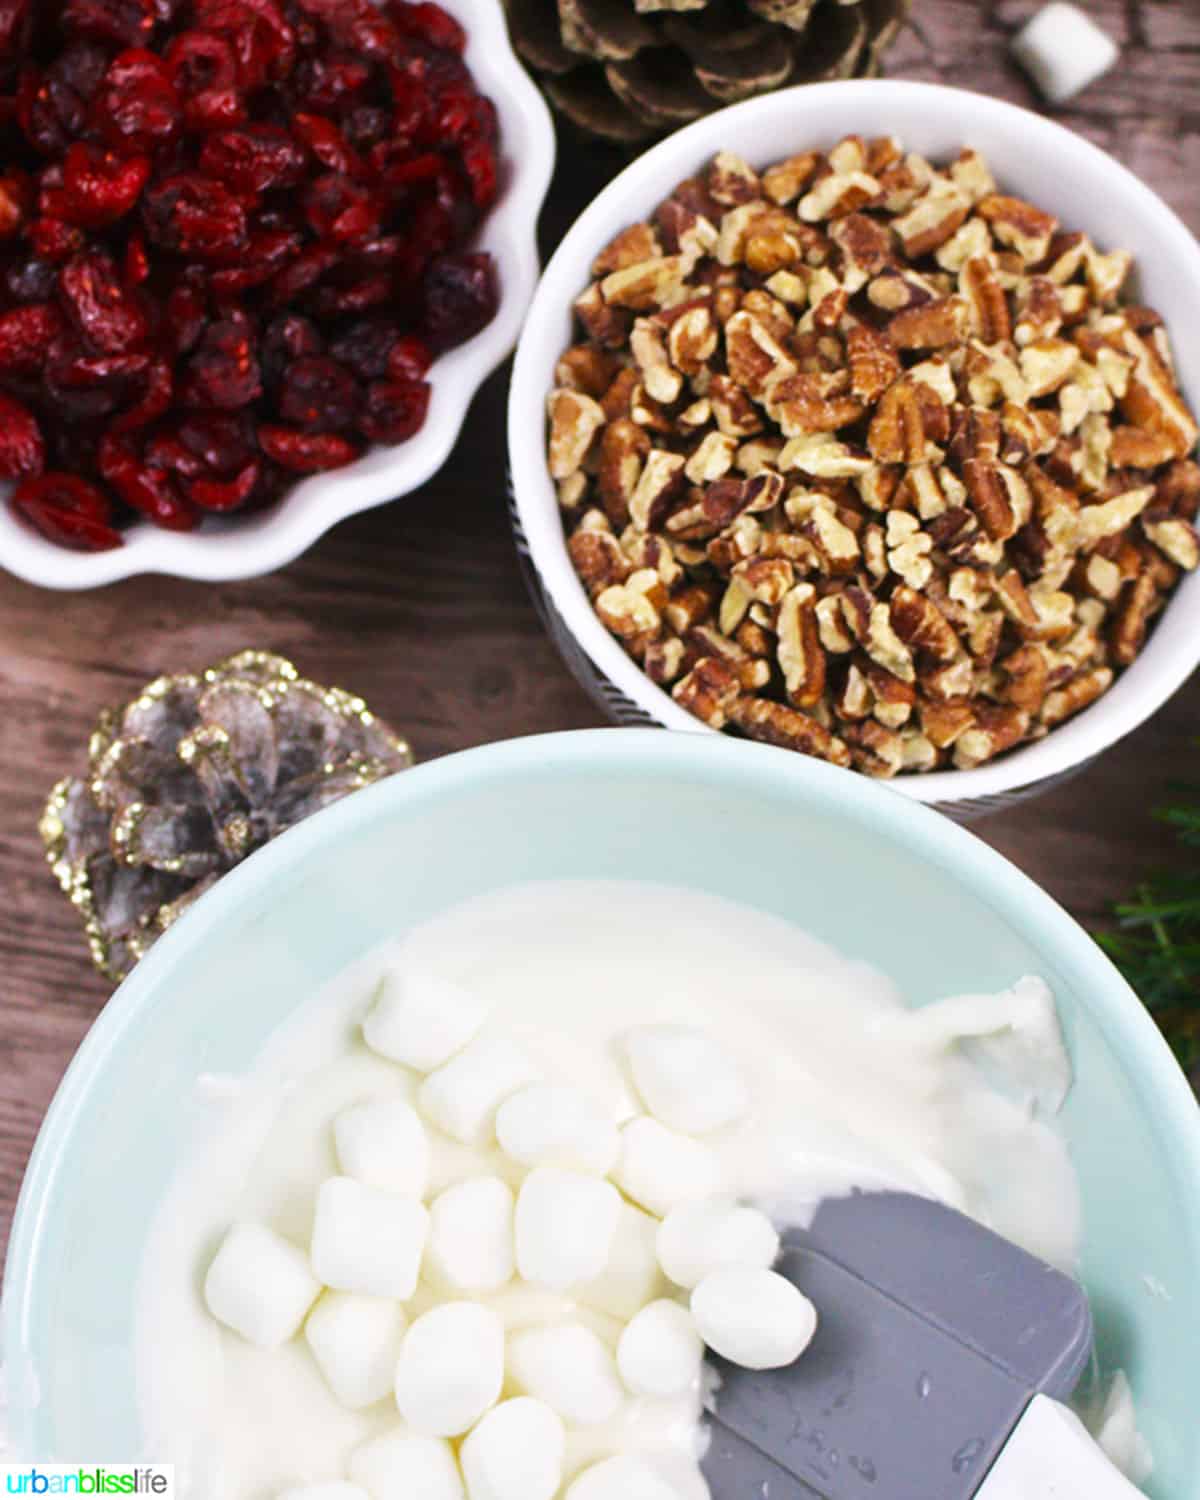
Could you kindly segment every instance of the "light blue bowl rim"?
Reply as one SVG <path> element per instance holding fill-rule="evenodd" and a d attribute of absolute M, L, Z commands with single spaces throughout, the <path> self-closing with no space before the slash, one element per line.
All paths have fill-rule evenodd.
<path fill-rule="evenodd" d="M 127 1034 L 164 995 L 172 970 L 219 934 L 223 924 L 246 909 L 247 899 L 326 843 L 387 819 L 391 812 L 453 799 L 456 793 L 525 776 L 642 774 L 659 777 L 706 777 L 721 783 L 724 791 L 771 795 L 792 808 L 815 803 L 902 845 L 915 857 L 953 875 L 963 887 L 1036 945 L 1053 952 L 1131 1078 L 1153 1137 L 1173 1178 L 1191 1242 L 1200 1245 L 1200 1110 L 1184 1074 L 1148 1013 L 1100 948 L 1064 909 L 1010 862 L 949 819 L 861 776 L 770 747 L 688 735 L 653 734 L 641 729 L 598 729 L 537 736 L 479 747 L 433 761 L 354 794 L 283 834 L 226 876 L 166 933 L 103 1009 L 67 1070 L 42 1124 L 22 1185 L 7 1256 L 0 1334 L 9 1359 L 26 1349 L 37 1283 L 36 1266 L 70 1139 L 91 1087 Z"/>

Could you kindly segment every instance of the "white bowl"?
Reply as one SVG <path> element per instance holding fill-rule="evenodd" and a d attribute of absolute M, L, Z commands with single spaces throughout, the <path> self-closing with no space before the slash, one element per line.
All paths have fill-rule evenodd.
<path fill-rule="evenodd" d="M 1191 335 L 1200 322 L 1200 245 L 1159 197 L 1107 154 L 1058 124 L 1000 100 L 937 85 L 885 80 L 806 85 L 728 108 L 671 136 L 632 164 L 602 192 L 572 227 L 545 271 L 518 347 L 509 405 L 509 443 L 518 543 L 526 550 L 549 628 L 581 681 L 618 720 L 713 734 L 645 676 L 596 617 L 570 562 L 544 449 L 545 405 L 557 359 L 571 340 L 572 301 L 589 282 L 589 261 L 622 227 L 648 216 L 678 182 L 696 171 L 720 149 L 732 150 L 760 167 L 806 147 L 831 145 L 847 133 L 898 135 L 909 148 L 936 159 L 951 157 L 966 143 L 985 154 L 1002 188 L 1057 213 L 1064 226 L 1086 230 L 1102 248 L 1126 247 L 1137 257 L 1137 297 L 1160 310 L 1171 333 L 1182 385 L 1194 407 L 1200 403 L 1200 345 Z M 1200 663 L 1200 576 L 1185 578 L 1137 661 L 1096 704 L 1043 739 L 974 770 L 900 776 L 891 784 L 915 800 L 943 805 L 961 815 L 997 805 L 1067 775 L 1132 731 L 1162 705 Z"/>
<path fill-rule="evenodd" d="M 495 256 L 502 286 L 499 314 L 479 335 L 437 360 L 430 375 L 433 395 L 423 430 L 403 445 L 375 448 L 350 467 L 300 482 L 273 510 L 241 518 L 208 519 L 196 533 L 172 533 L 142 522 L 125 532 L 125 546 L 103 553 L 77 553 L 50 543 L 17 518 L 6 503 L 0 503 L 0 564 L 27 581 L 54 589 L 89 588 L 146 572 L 205 580 L 230 580 L 266 574 L 293 560 L 340 520 L 418 489 L 441 468 L 455 445 L 472 398 L 484 380 L 511 352 L 524 321 L 539 271 L 535 229 L 555 163 L 555 133 L 546 104 L 510 46 L 501 0 L 439 0 L 468 30 L 466 60 L 482 93 L 492 98 L 499 112 L 503 158 L 501 195 L 481 229 L 477 246 Z"/>

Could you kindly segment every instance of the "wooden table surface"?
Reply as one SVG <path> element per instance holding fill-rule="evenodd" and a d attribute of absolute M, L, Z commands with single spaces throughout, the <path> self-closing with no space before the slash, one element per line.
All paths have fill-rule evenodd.
<path fill-rule="evenodd" d="M 74 914 L 52 883 L 35 830 L 40 807 L 53 781 L 79 768 L 96 713 L 160 673 L 203 666 L 245 646 L 269 647 L 292 657 L 308 676 L 354 689 L 409 736 L 421 760 L 499 739 L 604 722 L 548 643 L 522 587 L 505 518 L 503 414 L 508 371 L 502 370 L 482 390 L 467 421 L 468 435 L 440 475 L 415 496 L 343 523 L 296 563 L 270 578 L 215 586 L 146 577 L 86 594 L 54 596 L 3 575 L 0 585 L 0 1245 L 6 1244 L 13 1204 L 36 1130 L 67 1062 L 110 991 L 86 959 Z M 1024 808 L 997 814 L 977 825 L 980 835 L 1016 862 L 1085 924 L 1099 924 L 1111 899 L 1179 856 L 1147 812 L 1171 778 L 1191 773 L 1200 687 L 1194 679 L 1155 719 L 1076 780 Z M 1057 116 L 1115 154 L 1161 193 L 1195 231 L 1200 231 L 1200 5 L 1191 0 L 1090 0 L 1088 7 L 1124 48 L 1118 70 Z M 1035 7 L 1024 0 L 915 0 L 915 23 L 893 50 L 888 69 L 895 76 L 949 81 L 1028 104 L 1037 102 L 1006 54 L 1007 36 Z M 547 249 L 622 160 L 604 149 L 565 148 L 544 224 Z"/>

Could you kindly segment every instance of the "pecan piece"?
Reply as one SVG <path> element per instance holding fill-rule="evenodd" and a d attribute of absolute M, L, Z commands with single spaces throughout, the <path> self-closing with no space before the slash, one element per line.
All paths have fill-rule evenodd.
<path fill-rule="evenodd" d="M 683 485 L 685 460 L 682 456 L 666 450 L 650 449 L 629 502 L 629 514 L 635 526 L 642 531 L 656 530 L 661 526 L 675 497 Z"/>
<path fill-rule="evenodd" d="M 624 583 L 632 571 L 616 538 L 597 512 L 592 515 L 600 524 L 589 524 L 590 516 L 586 517 L 567 542 L 568 554 L 589 595 L 594 601 L 609 588 Z"/>
<path fill-rule="evenodd" d="M 1112 684 L 1114 674 L 1109 667 L 1097 667 L 1080 674 L 1046 696 L 1039 716 L 1042 723 L 1049 728 L 1053 727 L 1079 712 L 1097 700 Z"/>
<path fill-rule="evenodd" d="M 820 758 L 842 767 L 850 766 L 850 754 L 844 741 L 834 736 L 817 720 L 802 712 L 764 698 L 744 697 L 733 702 L 728 711 L 729 720 L 749 737 L 758 741 Z"/>
<path fill-rule="evenodd" d="M 1045 260 L 1058 225 L 1056 218 L 1019 199 L 999 194 L 989 194 L 975 205 L 975 210 L 990 226 L 997 239 L 1014 249 L 1026 264 L 1036 264 Z"/>
<path fill-rule="evenodd" d="M 641 474 L 643 463 L 651 448 L 651 442 L 644 429 L 628 418 L 620 418 L 606 426 L 600 443 L 599 464 L 596 479 L 598 492 L 606 514 L 614 526 L 625 526 L 630 516 L 629 508 Z"/>
<path fill-rule="evenodd" d="M 672 696 L 679 705 L 713 729 L 719 729 L 724 727 L 741 694 L 741 686 L 736 673 L 728 664 L 714 657 L 706 657 L 699 660 L 685 676 L 677 682 L 672 690 Z"/>
<path fill-rule="evenodd" d="M 1014 706 L 1002 706 L 982 704 L 975 707 L 975 723 L 961 734 L 955 743 L 954 764 L 959 769 L 971 769 L 983 764 L 1019 743 L 1026 736 L 1030 721 L 1028 713 Z"/>
<path fill-rule="evenodd" d="M 987 256 L 978 256 L 967 260 L 959 273 L 959 291 L 968 309 L 968 327 L 970 332 L 989 345 L 1010 338 L 1012 333 L 1011 319 L 1005 294 L 996 273 L 993 261 Z"/>
<path fill-rule="evenodd" d="M 564 481 L 580 469 L 596 434 L 605 422 L 604 410 L 596 401 L 581 392 L 567 388 L 560 388 L 551 393 L 548 403 L 550 425 L 549 464 L 551 478 Z"/>
<path fill-rule="evenodd" d="M 824 694 L 826 679 L 826 661 L 820 641 L 815 606 L 817 597 L 811 584 L 800 584 L 790 590 L 782 600 L 777 623 L 778 637 L 777 657 L 782 671 L 789 702 L 797 708 L 811 708 L 820 702 Z"/>

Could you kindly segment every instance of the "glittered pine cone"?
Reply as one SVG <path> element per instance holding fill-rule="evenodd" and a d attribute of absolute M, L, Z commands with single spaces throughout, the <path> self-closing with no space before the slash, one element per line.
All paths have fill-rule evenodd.
<path fill-rule="evenodd" d="M 875 74 L 882 54 L 907 17 L 910 0 L 505 0 L 513 39 L 519 53 L 539 77 L 552 103 L 587 134 L 629 144 L 670 131 L 715 109 L 786 85 Z"/>
<path fill-rule="evenodd" d="M 302 679 L 289 661 L 266 652 L 245 651 L 202 672 L 159 678 L 123 707 L 103 715 L 90 739 L 88 775 L 60 782 L 51 793 L 40 827 L 49 860 L 64 891 L 81 914 L 93 960 L 109 978 L 121 980 L 174 919 L 233 866 L 284 830 L 349 793 L 411 765 L 410 748 L 351 694 Z"/>

